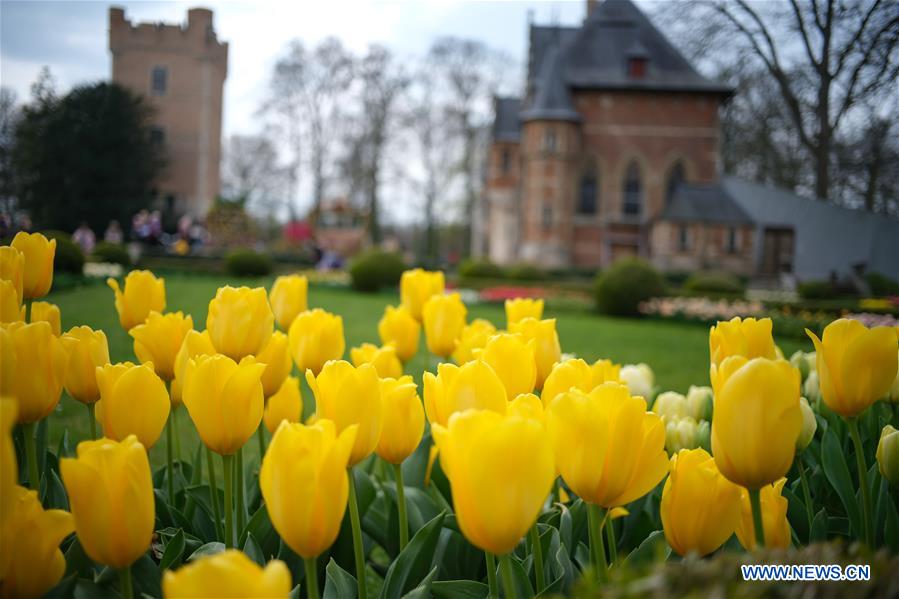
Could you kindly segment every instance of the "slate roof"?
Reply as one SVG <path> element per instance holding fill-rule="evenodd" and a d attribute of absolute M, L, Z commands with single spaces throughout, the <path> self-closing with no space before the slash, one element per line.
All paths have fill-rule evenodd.
<path fill-rule="evenodd" d="M 753 224 L 753 220 L 750 216 L 734 199 L 724 185 L 719 183 L 701 185 L 697 184 L 682 184 L 677 187 L 670 201 L 666 205 L 659 218 L 663 220 L 675 222 L 702 222 L 734 225 Z"/>
<path fill-rule="evenodd" d="M 521 99 L 512 97 L 494 97 L 494 104 L 495 117 L 493 125 L 493 141 L 516 142 L 520 140 L 520 121 Z"/>
<path fill-rule="evenodd" d="M 527 83 L 521 116 L 522 120 L 537 119 L 580 120 L 571 100 L 572 89 L 592 89 L 700 92 L 728 96 L 734 89 L 700 75 L 683 56 L 630 0 L 605 0 L 599 3 L 581 27 L 530 26 Z M 646 75 L 637 79 L 628 75 L 628 60 L 635 57 L 646 59 Z"/>

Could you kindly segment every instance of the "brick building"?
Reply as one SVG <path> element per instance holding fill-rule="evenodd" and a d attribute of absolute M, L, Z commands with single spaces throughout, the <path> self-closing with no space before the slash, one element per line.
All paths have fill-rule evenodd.
<path fill-rule="evenodd" d="M 220 190 L 220 159 L 223 85 L 227 74 L 228 44 L 217 39 L 213 26 L 213 12 L 207 9 L 195 8 L 188 10 L 186 24 L 143 23 L 133 24 L 126 18 L 123 8 L 111 7 L 109 11 L 109 48 L 112 55 L 112 80 L 145 96 L 156 109 L 154 132 L 166 146 L 169 165 L 156 186 L 160 207 L 174 214 L 205 215 Z"/>
<path fill-rule="evenodd" d="M 721 176 L 719 110 L 735 90 L 700 75 L 630 0 L 586 0 L 586 17 L 580 27 L 530 26 L 526 85 L 522 98 L 496 98 L 485 190 L 488 257 L 499 264 L 526 262 L 548 267 L 604 267 L 621 256 L 640 255 L 667 271 L 722 270 L 767 279 L 825 278 L 867 268 L 895 277 L 899 275 L 899 221 L 880 215 L 837 207 L 832 202 L 803 199 L 790 192 Z"/>

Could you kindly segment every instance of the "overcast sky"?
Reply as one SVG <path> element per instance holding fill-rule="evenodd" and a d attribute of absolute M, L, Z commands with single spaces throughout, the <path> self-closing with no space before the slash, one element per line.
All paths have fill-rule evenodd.
<path fill-rule="evenodd" d="M 480 39 L 521 61 L 525 54 L 528 11 L 532 10 L 537 23 L 577 24 L 584 18 L 585 0 L 528 1 L 518 0 L 396 0 L 386 1 L 314 0 L 285 2 L 261 1 L 164 2 L 14 1 L 1 0 L 0 5 L 0 82 L 16 91 L 21 102 L 28 99 L 30 87 L 43 65 L 49 65 L 61 92 L 76 84 L 109 78 L 112 60 L 108 51 L 108 7 L 114 5 L 126 8 L 126 17 L 133 22 L 185 22 L 188 7 L 201 6 L 214 10 L 214 25 L 220 39 L 229 42 L 229 71 L 225 86 L 224 134 L 255 132 L 259 127 L 254 115 L 263 96 L 273 64 L 290 39 L 300 38 L 309 46 L 330 35 L 337 36 L 348 48 L 361 52 L 372 42 L 384 43 L 405 59 L 424 54 L 435 36 L 450 35 Z"/>

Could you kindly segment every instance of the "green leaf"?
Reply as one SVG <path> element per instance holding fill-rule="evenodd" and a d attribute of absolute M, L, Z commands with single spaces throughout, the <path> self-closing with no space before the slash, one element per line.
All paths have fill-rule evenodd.
<path fill-rule="evenodd" d="M 164 552 L 159 565 L 159 569 L 164 571 L 180 564 L 182 555 L 185 549 L 185 542 L 183 529 L 178 529 L 178 531 L 166 545 Z"/>
<path fill-rule="evenodd" d="M 503 597 L 534 597 L 534 591 L 529 581 L 527 573 L 520 560 L 513 555 L 509 555 L 501 559 L 507 559 L 511 562 L 511 566 L 514 589 L 511 590 L 502 588 L 502 577 L 497 574 Z M 501 572 L 501 564 L 499 567 Z"/>
<path fill-rule="evenodd" d="M 217 554 L 222 552 L 226 549 L 224 543 L 218 542 L 211 542 L 203 545 L 191 554 L 187 559 L 188 562 L 208 556 Z"/>
<path fill-rule="evenodd" d="M 567 596 L 571 586 L 575 580 L 575 570 L 567 549 L 561 543 L 553 554 L 554 557 L 549 570 L 553 579 L 541 593 L 545 595 L 562 594 Z"/>
<path fill-rule="evenodd" d="M 441 534 L 435 556 L 440 556 L 441 569 L 437 576 L 442 579 L 453 580 L 481 580 L 486 574 L 486 568 L 484 552 L 474 546 L 459 532 L 448 527 L 449 517 L 446 517 L 444 525 L 444 529 Z"/>
<path fill-rule="evenodd" d="M 65 552 L 64 556 L 66 561 L 66 566 L 65 575 L 77 574 L 80 577 L 93 578 L 93 562 L 84 551 L 76 535 L 74 539 Z"/>
<path fill-rule="evenodd" d="M 44 595 L 42 599 L 70 599 L 74 596 L 74 592 L 77 584 L 77 576 L 70 576 L 64 578 Z"/>
<path fill-rule="evenodd" d="M 648 535 L 626 558 L 626 562 L 629 566 L 636 567 L 658 561 L 665 561 L 670 554 L 671 550 L 666 541 L 663 531 L 657 530 Z"/>
<path fill-rule="evenodd" d="M 141 593 L 154 597 L 159 597 L 162 595 L 161 584 L 161 572 L 157 565 L 150 556 L 149 553 L 144 553 L 131 567 L 131 571 L 133 582 L 135 596 L 140 596 Z"/>
<path fill-rule="evenodd" d="M 345 570 L 340 567 L 332 558 L 326 568 L 326 578 L 323 595 L 323 599 L 339 599 L 349 597 L 355 597 L 357 593 L 357 582 L 355 578 Z"/>
<path fill-rule="evenodd" d="M 380 596 L 384 598 L 400 597 L 419 584 L 428 574 L 431 569 L 434 555 L 445 515 L 441 513 L 417 532 L 406 547 L 397 557 L 390 566 L 386 575 Z"/>
<path fill-rule="evenodd" d="M 271 522 L 267 509 L 263 504 L 251 517 L 241 537 L 241 543 L 245 543 L 248 535 L 252 534 L 259 546 L 266 561 L 277 555 L 279 547 L 280 539 Z"/>
<path fill-rule="evenodd" d="M 899 514 L 897 511 L 896 503 L 892 501 L 888 503 L 884 537 L 886 543 L 893 552 L 899 552 Z"/>
<path fill-rule="evenodd" d="M 420 584 L 404 595 L 403 594 L 402 599 L 430 599 L 431 595 L 431 587 L 433 579 L 434 578 L 439 567 L 435 565 L 425 579 Z"/>
<path fill-rule="evenodd" d="M 782 493 L 784 497 L 788 500 L 788 507 L 787 511 L 788 521 L 795 531 L 800 540 L 807 540 L 809 533 L 808 513 L 804 502 L 792 491 L 785 486 Z"/>
<path fill-rule="evenodd" d="M 470 580 L 450 580 L 448 581 L 434 581 L 431 585 L 431 592 L 435 599 L 485 599 L 489 591 L 488 585 Z"/>
<path fill-rule="evenodd" d="M 809 537 L 809 543 L 819 542 L 823 542 L 827 540 L 828 518 L 825 509 L 823 508 L 814 516 Z"/>
<path fill-rule="evenodd" d="M 252 533 L 248 533 L 243 548 L 243 552 L 251 559 L 259 565 L 263 567 L 266 563 L 266 560 L 260 547 Z"/>
<path fill-rule="evenodd" d="M 851 479 L 844 452 L 836 435 L 831 428 L 824 434 L 822 445 L 822 459 L 825 475 L 839 497 L 848 517 L 853 531 L 858 535 L 862 535 L 861 517 L 855 493 L 855 489 Z"/>
<path fill-rule="evenodd" d="M 70 441 L 70 437 L 68 427 L 63 432 L 62 436 L 60 437 L 57 449 L 57 454 L 58 458 L 67 457 L 72 455 L 72 451 Z"/>
<path fill-rule="evenodd" d="M 69 507 L 68 498 L 64 487 L 60 479 L 55 470 L 50 469 L 43 472 L 43 485 L 44 491 L 43 504 L 46 509 L 59 509 L 69 511 Z"/>

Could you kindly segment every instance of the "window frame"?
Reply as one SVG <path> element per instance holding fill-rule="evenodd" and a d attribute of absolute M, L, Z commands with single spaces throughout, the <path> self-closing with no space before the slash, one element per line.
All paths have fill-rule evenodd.
<path fill-rule="evenodd" d="M 150 75 L 150 91 L 152 96 L 165 96 L 168 92 L 168 80 L 169 70 L 167 66 L 163 65 L 155 65 L 151 68 Z M 157 86 L 158 81 L 161 81 L 161 86 Z M 159 74 L 161 74 L 161 78 L 158 78 Z"/>
<path fill-rule="evenodd" d="M 623 216 L 628 217 L 640 218 L 643 214 L 644 193 L 641 168 L 636 160 L 630 161 L 625 169 L 622 181 L 621 212 Z M 635 188 L 631 187 L 635 184 Z"/>

